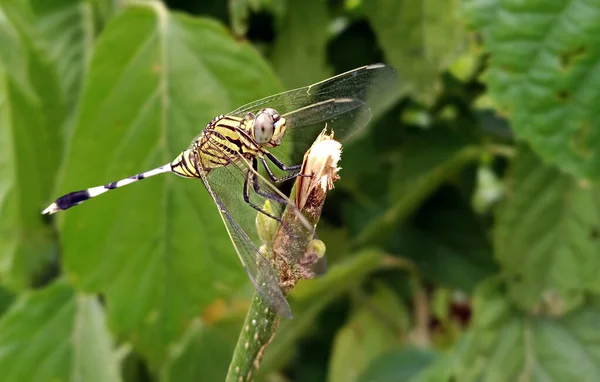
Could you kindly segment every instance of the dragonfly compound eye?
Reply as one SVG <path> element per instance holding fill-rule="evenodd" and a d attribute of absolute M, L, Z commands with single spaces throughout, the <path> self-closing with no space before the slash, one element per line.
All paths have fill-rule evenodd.
<path fill-rule="evenodd" d="M 280 119 L 275 110 L 271 109 L 265 109 L 258 114 L 255 119 L 253 128 L 254 132 L 254 137 L 257 143 L 261 144 L 265 144 L 269 142 L 273 136 L 275 128 L 276 119 Z"/>

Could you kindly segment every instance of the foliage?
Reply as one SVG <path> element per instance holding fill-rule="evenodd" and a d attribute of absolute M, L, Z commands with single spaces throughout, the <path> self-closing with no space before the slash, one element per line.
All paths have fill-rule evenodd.
<path fill-rule="evenodd" d="M 600 100 L 599 47 L 600 1 L 409 0 L 244 0 L 216 1 L 0 0 L 0 381 L 168 381 L 223 380 L 253 292 L 211 200 L 199 182 L 163 175 L 114 192 L 48 220 L 39 215 L 44 206 L 66 192 L 105 183 L 169 162 L 196 136 L 210 119 L 260 97 L 313 82 L 362 65 L 382 61 L 395 66 L 403 81 L 395 97 L 373 109 L 375 118 L 366 130 L 343 147 L 341 179 L 327 200 L 318 233 L 327 246 L 329 270 L 325 276 L 298 284 L 289 297 L 295 320 L 283 320 L 264 357 L 258 379 L 275 376 L 300 381 L 594 381 L 600 373 L 600 198 L 600 120 L 594 111 Z"/>

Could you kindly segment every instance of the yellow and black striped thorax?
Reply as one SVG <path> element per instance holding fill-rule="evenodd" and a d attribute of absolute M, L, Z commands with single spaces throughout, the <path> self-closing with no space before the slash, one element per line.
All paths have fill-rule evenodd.
<path fill-rule="evenodd" d="M 258 155 L 261 151 L 261 147 L 250 135 L 252 121 L 251 119 L 220 115 L 212 120 L 203 131 L 192 143 L 190 148 L 182 152 L 171 164 L 173 171 L 181 176 L 189 178 L 199 178 L 199 171 L 208 172 L 212 169 L 226 166 L 239 159 L 240 155 L 248 159 Z"/>

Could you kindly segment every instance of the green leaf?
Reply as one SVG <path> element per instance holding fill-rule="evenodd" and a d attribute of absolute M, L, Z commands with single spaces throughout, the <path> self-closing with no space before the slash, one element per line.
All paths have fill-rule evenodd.
<path fill-rule="evenodd" d="M 394 236 L 391 247 L 395 253 L 401 254 L 402 258 L 414 262 L 424 280 L 433 282 L 438 285 L 471 293 L 474 287 L 485 278 L 490 276 L 498 269 L 493 260 L 491 245 L 482 226 L 482 222 L 476 219 L 463 207 L 454 209 L 443 206 L 436 206 L 436 211 L 428 216 L 425 212 L 421 214 L 423 222 L 417 222 L 402 229 Z M 455 201 L 458 206 L 461 204 Z"/>
<path fill-rule="evenodd" d="M 6 74 L 0 66 L 0 144 L 0 219 L 0 279 L 4 285 L 15 290 L 24 289 L 36 282 L 35 277 L 39 276 L 44 264 L 54 259 L 57 250 L 52 231 L 42 220 L 40 210 L 52 186 L 52 180 L 48 175 L 57 170 L 56 153 L 44 148 L 53 145 L 56 137 L 44 122 L 43 113 L 38 106 L 15 81 Z"/>
<path fill-rule="evenodd" d="M 12 292 L 0 286 L 0 317 L 1 317 L 14 300 L 15 296 Z"/>
<path fill-rule="evenodd" d="M 115 15 L 118 10 L 120 6 L 117 1 L 111 0 L 86 0 L 88 4 L 92 7 L 92 11 L 94 18 L 96 26 L 96 30 L 102 30 L 108 21 Z"/>
<path fill-rule="evenodd" d="M 27 70 L 27 52 L 22 40 L 15 26 L 6 17 L 5 13 L 0 4 L 0 62 L 3 67 L 10 69 L 9 74 L 19 86 L 20 88 L 25 90 L 31 95 L 32 90 L 29 81 Z"/>
<path fill-rule="evenodd" d="M 168 163 L 192 141 L 215 115 L 223 114 L 246 102 L 279 91 L 277 80 L 264 62 L 248 44 L 235 42 L 221 25 L 212 21 L 168 12 L 159 2 L 145 2 L 127 8 L 108 24 L 95 49 L 77 122 L 64 170 L 65 178 L 60 187 L 61 193 L 106 183 Z M 229 302 L 242 286 L 249 290 L 249 284 L 214 204 L 200 182 L 166 174 L 110 193 L 65 213 L 62 227 L 65 268 L 70 278 L 85 290 L 102 292 L 107 298 L 108 317 L 111 327 L 118 335 L 132 340 L 154 369 L 164 362 L 167 348 L 181 337 L 193 318 L 220 298 Z"/>
<path fill-rule="evenodd" d="M 25 293 L 20 296 L 0 320 L 0 367 L 3 381 L 39 381 L 62 380 L 87 381 L 120 381 L 119 370 L 119 362 L 113 349 L 112 340 L 106 328 L 102 309 L 96 297 L 75 294 L 74 290 L 64 282 L 60 281 L 43 290 Z"/>
<path fill-rule="evenodd" d="M 474 305 L 474 320 L 473 327 L 467 337 L 463 357 L 454 367 L 454 380 L 493 382 L 522 380 L 531 381 L 595 381 L 600 372 L 600 335 L 597 329 L 600 318 L 600 303 L 596 300 L 590 300 L 586 305 L 559 319 L 540 316 L 523 316 L 510 309 L 510 305 L 499 290 L 488 283 L 479 290 Z"/>
<path fill-rule="evenodd" d="M 411 87 L 412 94 L 430 103 L 439 91 L 438 74 L 448 68 L 466 46 L 465 32 L 458 18 L 458 0 L 428 0 L 420 2 L 405 0 L 378 0 L 370 1 L 364 5 L 366 15 L 377 36 L 378 41 L 383 49 L 387 61 L 394 66 Z"/>
<path fill-rule="evenodd" d="M 600 50 L 596 49 L 600 41 L 600 3 L 582 0 L 550 2 L 541 1 L 522 2 L 471 0 L 464 3 L 465 13 L 473 26 L 484 34 L 486 50 L 492 55 L 486 78 L 489 89 L 503 111 L 509 116 L 516 134 L 530 144 L 534 151 L 544 159 L 575 175 L 596 178 L 600 177 L 600 119 L 595 111 L 595 107 L 600 101 L 600 79 L 596 69 L 600 59 Z"/>
<path fill-rule="evenodd" d="M 286 6 L 285 0 L 228 0 L 229 12 L 231 22 L 231 26 L 234 33 L 239 36 L 242 36 L 246 34 L 248 29 L 248 21 L 251 11 L 256 12 L 261 11 L 270 11 L 278 18 L 280 18 Z"/>
<path fill-rule="evenodd" d="M 452 175 L 458 172 L 467 165 L 478 159 L 482 151 L 480 147 L 471 144 L 462 137 L 438 131 L 432 131 L 405 138 L 406 143 L 399 160 L 394 163 L 389 179 L 389 205 L 385 207 L 385 211 L 375 218 L 371 219 L 360 234 L 354 240 L 355 245 L 361 245 L 388 237 L 396 227 L 398 223 L 403 221 L 415 211 L 427 197 Z M 377 177 L 382 176 L 377 172 Z"/>
<path fill-rule="evenodd" d="M 416 378 L 434 362 L 438 355 L 432 351 L 418 348 L 407 348 L 392 351 L 384 354 L 373 360 L 366 370 L 362 373 L 358 379 L 359 382 L 406 382 L 411 381 Z"/>
<path fill-rule="evenodd" d="M 67 116 L 73 112 L 74 105 L 78 98 L 84 71 L 94 36 L 94 29 L 90 4 L 84 0 L 62 0 L 52 1 L 25 0 L 21 1 L 3 1 L 0 6 L 6 14 L 7 18 L 18 32 L 26 54 L 24 61 L 30 61 L 31 68 L 29 74 L 40 97 L 48 99 L 41 100 L 48 103 L 46 111 L 57 120 L 51 122 L 63 123 Z M 21 70 L 15 65 L 10 65 L 9 69 Z M 55 94 L 47 94 L 50 89 Z M 23 62 L 18 62 L 14 64 L 23 64 Z M 48 75 L 52 78 L 43 78 Z"/>
<path fill-rule="evenodd" d="M 328 39 L 327 29 L 329 22 L 327 11 L 327 2 L 323 0 L 309 0 L 305 1 L 296 1 L 288 2 L 285 15 L 280 23 L 281 27 L 274 45 L 271 58 L 275 69 L 287 88 L 295 88 L 312 84 L 330 77 L 331 73 L 326 64 L 326 51 Z"/>
<path fill-rule="evenodd" d="M 402 344 L 402 335 L 408 330 L 408 312 L 399 299 L 390 289 L 379 287 L 371 298 L 363 304 L 350 320 L 338 333 L 334 342 L 328 375 L 328 382 L 355 380 L 365 369 L 370 362 L 380 355 Z"/>
<path fill-rule="evenodd" d="M 600 194 L 595 186 L 577 180 L 550 165 L 545 165 L 532 153 L 524 147 L 515 160 L 507 188 L 507 198 L 499 212 L 495 232 L 496 256 L 509 280 L 508 286 L 510 294 L 519 305 L 525 308 L 531 308 L 542 302 L 553 303 L 551 309 L 566 310 L 578 304 L 583 293 L 587 291 L 600 292 L 600 260 L 597 255 L 600 248 Z"/>
<path fill-rule="evenodd" d="M 15 289 L 21 289 L 39 281 L 41 270 L 45 263 L 56 259 L 56 246 L 51 229 L 43 223 L 40 213 L 51 193 L 62 154 L 63 135 L 74 112 L 87 52 L 90 44 L 87 32 L 91 24 L 87 17 L 88 6 L 81 1 L 62 1 L 52 2 L 26 1 L 0 3 L 0 99 L 0 123 L 3 127 L 0 131 L 0 177 L 4 180 L 0 185 L 0 277 L 5 284 Z"/>

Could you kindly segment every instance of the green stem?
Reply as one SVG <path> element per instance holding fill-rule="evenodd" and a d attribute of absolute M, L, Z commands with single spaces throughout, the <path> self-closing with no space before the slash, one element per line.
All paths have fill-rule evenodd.
<path fill-rule="evenodd" d="M 263 302 L 265 301 L 256 294 L 252 300 L 250 308 L 247 315 L 235 348 L 226 379 L 226 382 L 252 381 L 258 369 L 261 360 L 267 347 L 274 336 L 279 322 L 279 316 Z"/>
<path fill-rule="evenodd" d="M 266 251 L 279 273 L 279 281 L 282 291 L 286 294 L 294 287 L 300 278 L 312 277 L 310 270 L 310 256 L 306 257 L 314 234 L 307 226 L 316 227 L 328 189 L 320 186 L 322 177 L 331 177 L 331 182 L 336 179 L 336 168 L 337 160 L 331 165 L 331 150 L 338 160 L 340 147 L 323 146 L 320 150 L 314 148 L 320 140 L 328 141 L 330 139 L 320 136 L 305 157 L 301 174 L 308 174 L 312 176 L 297 178 L 291 199 L 299 204 L 288 205 L 282 216 L 281 223 Z M 264 301 L 260 296 L 254 295 L 251 305 L 241 332 L 230 364 L 226 381 L 232 382 L 253 381 L 265 351 L 275 334 L 280 318 Z M 269 229 L 258 229 L 259 237 L 268 236 Z M 258 220 L 257 225 L 269 224 Z M 328 162 L 328 166 L 321 165 Z M 298 218 L 303 215 L 304 219 Z"/>
<path fill-rule="evenodd" d="M 231 382 L 252 381 L 257 372 L 265 350 L 275 335 L 279 322 L 280 317 L 267 305 L 261 297 L 255 294 L 252 300 L 251 305 L 237 343 L 232 360 L 230 364 L 226 381 Z M 273 241 L 272 253 L 284 254 L 287 259 L 300 259 L 306 252 L 312 237 L 288 207 L 282 218 L 283 225 L 286 229 L 280 228 L 277 232 Z M 281 274 L 286 262 L 276 261 L 277 268 Z M 282 288 L 286 294 L 295 284 L 289 285 Z M 318 217 L 311 216 L 310 223 L 316 225 Z"/>

